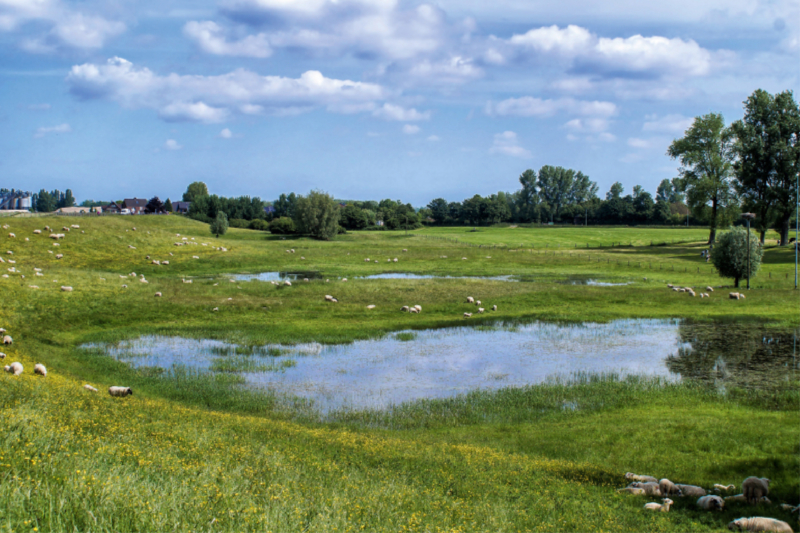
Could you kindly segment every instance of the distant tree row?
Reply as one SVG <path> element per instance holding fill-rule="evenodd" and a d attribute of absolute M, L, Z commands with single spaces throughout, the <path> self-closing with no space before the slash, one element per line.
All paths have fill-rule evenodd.
<path fill-rule="evenodd" d="M 75 206 L 75 199 L 70 188 L 63 192 L 57 189 L 49 192 L 42 188 L 39 193 L 33 194 L 31 199 L 32 211 L 39 212 L 51 212 L 56 210 L 56 209 Z"/>

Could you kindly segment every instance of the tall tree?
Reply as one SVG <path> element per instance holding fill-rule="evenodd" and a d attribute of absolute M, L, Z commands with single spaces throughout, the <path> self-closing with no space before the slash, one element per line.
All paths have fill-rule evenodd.
<path fill-rule="evenodd" d="M 321 191 L 313 190 L 306 196 L 297 197 L 294 216 L 294 221 L 299 230 L 316 238 L 326 240 L 332 240 L 338 234 L 340 210 L 338 205 L 330 195 Z"/>
<path fill-rule="evenodd" d="M 797 173 L 800 168 L 800 112 L 790 90 L 773 96 L 759 88 L 745 102 L 745 113 L 743 118 L 731 125 L 736 137 L 736 149 L 740 160 L 736 163 L 737 187 L 747 204 L 757 215 L 755 224 L 763 244 L 766 231 L 771 227 L 773 219 L 777 219 L 782 244 L 788 244 L 789 222 L 794 213 L 794 208 Z"/>
<path fill-rule="evenodd" d="M 66 189 L 65 196 L 64 194 L 63 206 L 61 207 L 74 207 L 76 202 L 71 189 Z"/>
<path fill-rule="evenodd" d="M 210 225 L 210 232 L 217 237 L 226 233 L 228 229 L 229 225 L 227 216 L 223 211 L 219 211 L 214 219 Z"/>
<path fill-rule="evenodd" d="M 537 187 L 537 176 L 534 170 L 528 168 L 519 176 L 519 180 L 522 187 L 518 198 L 519 202 L 519 211 L 521 219 L 527 221 L 539 220 L 539 206 L 540 200 Z"/>
<path fill-rule="evenodd" d="M 539 197 L 547 204 L 551 221 L 558 218 L 563 207 L 568 205 L 581 204 L 597 194 L 597 185 L 581 172 L 563 168 L 546 165 L 539 170 L 537 183 L 539 191 Z"/>
<path fill-rule="evenodd" d="M 606 195 L 606 200 L 619 199 L 621 198 L 624 191 L 623 185 L 619 182 L 615 182 L 610 188 Z"/>
<path fill-rule="evenodd" d="M 204 182 L 197 181 L 192 183 L 188 186 L 186 191 L 183 195 L 182 200 L 186 202 L 194 202 L 197 198 L 209 196 L 209 192 L 207 187 Z"/>
<path fill-rule="evenodd" d="M 717 229 L 720 218 L 720 212 L 736 202 L 732 179 L 735 154 L 733 144 L 734 137 L 730 129 L 725 127 L 724 120 L 721 114 L 710 113 L 700 117 L 696 117 L 692 125 L 685 133 L 683 138 L 674 140 L 666 153 L 674 159 L 679 159 L 681 164 L 680 170 L 682 189 L 686 191 L 688 203 L 697 216 L 702 217 L 707 206 L 711 203 L 711 210 L 708 219 L 710 230 L 708 243 L 715 242 Z"/>
<path fill-rule="evenodd" d="M 174 211 L 173 205 L 172 204 L 170 198 L 169 199 L 168 197 L 163 206 L 165 211 L 170 213 Z"/>
<path fill-rule="evenodd" d="M 429 203 L 427 207 L 431 212 L 431 216 L 437 224 L 443 224 L 447 220 L 448 214 L 448 204 L 446 200 L 442 198 L 436 198 Z"/>
<path fill-rule="evenodd" d="M 36 211 L 41 212 L 50 212 L 54 211 L 57 207 L 57 202 L 51 193 L 47 192 L 46 190 L 42 189 L 38 194 L 36 205 Z"/>

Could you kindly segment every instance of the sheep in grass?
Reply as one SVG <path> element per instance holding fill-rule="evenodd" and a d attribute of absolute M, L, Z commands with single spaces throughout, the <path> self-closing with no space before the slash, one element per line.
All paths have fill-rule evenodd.
<path fill-rule="evenodd" d="M 326 300 L 324 301 L 331 301 L 333 300 L 333 296 L 331 295 L 325 295 L 324 299 Z"/>
<path fill-rule="evenodd" d="M 785 522 L 771 518 L 763 517 L 750 517 L 748 518 L 741 518 L 731 521 L 727 526 L 729 530 L 736 531 L 762 532 L 793 533 L 792 528 Z"/>
<path fill-rule="evenodd" d="M 722 511 L 724 507 L 724 501 L 721 497 L 713 495 L 709 495 L 701 497 L 697 500 L 697 504 L 699 508 L 710 511 L 717 510 Z"/>
<path fill-rule="evenodd" d="M 480 307 L 482 308 L 478 308 L 478 311 L 477 311 L 479 314 L 484 313 L 484 308 Z"/>
<path fill-rule="evenodd" d="M 47 373 L 46 367 L 44 365 L 40 364 L 36 364 L 34 367 L 34 374 L 41 375 L 41 376 L 46 377 Z"/>
<path fill-rule="evenodd" d="M 747 500 L 744 494 L 738 494 L 736 495 L 723 497 L 725 502 L 734 503 L 747 503 Z M 757 503 L 762 504 L 772 504 L 771 500 L 765 496 L 764 496 L 759 499 Z"/>
<path fill-rule="evenodd" d="M 470 296 L 471 297 L 467 297 L 467 303 L 473 303 L 475 302 L 474 298 Z"/>
<path fill-rule="evenodd" d="M 10 373 L 15 376 L 21 375 L 23 372 L 23 366 L 20 362 L 15 362 L 8 365 L 3 368 L 6 372 Z"/>
<path fill-rule="evenodd" d="M 162 297 L 162 293 L 160 292 L 156 292 L 155 295 L 155 297 Z"/>
<path fill-rule="evenodd" d="M 662 499 L 663 504 L 659 504 L 655 502 L 651 502 L 644 505 L 644 508 L 649 510 L 663 512 L 669 512 L 670 506 L 674 503 L 671 499 L 667 498 Z"/>
<path fill-rule="evenodd" d="M 38 234 L 37 235 L 42 233 L 42 231 L 38 229 L 37 229 L 33 231 L 34 234 Z"/>
<path fill-rule="evenodd" d="M 644 489 L 646 495 L 653 497 L 662 497 L 658 482 L 633 482 L 628 486 L 634 488 L 640 488 Z"/>
<path fill-rule="evenodd" d="M 5 359 L 6 355 L 5 353 L 0 352 L 0 359 Z"/>
<path fill-rule="evenodd" d="M 109 394 L 114 397 L 124 397 L 133 394 L 131 387 L 114 386 L 110 386 L 108 390 Z"/>
<path fill-rule="evenodd" d="M 409 306 L 405 306 L 401 307 L 401 312 L 409 312 L 410 309 Z"/>
<path fill-rule="evenodd" d="M 61 286 L 61 291 L 66 292 L 72 292 L 73 290 L 73 288 L 69 286 Z"/>
<path fill-rule="evenodd" d="M 10 238 L 14 238 L 17 236 L 13 233 L 9 233 L 8 236 Z"/>
<path fill-rule="evenodd" d="M 421 312 L 422 309 L 420 305 L 415 305 L 414 308 L 415 308 L 419 311 L 417 312 Z"/>
<path fill-rule="evenodd" d="M 714 292 L 714 290 L 711 286 L 707 286 L 706 289 L 709 292 Z"/>
<path fill-rule="evenodd" d="M 420 312 L 420 310 L 415 307 L 411 307 L 409 310 L 410 313 L 419 314 Z"/>
<path fill-rule="evenodd" d="M 800 505 L 798 506 L 794 506 L 790 504 L 785 504 L 785 503 L 780 505 L 781 508 L 790 512 L 790 513 L 794 513 L 800 511 Z"/>
<path fill-rule="evenodd" d="M 212 312 L 217 312 L 220 310 L 218 309 L 220 308 L 216 307 L 212 309 Z"/>
<path fill-rule="evenodd" d="M 374 305 L 368 305 L 366 308 L 369 310 L 375 309 L 377 307 Z"/>
<path fill-rule="evenodd" d="M 732 292 L 730 293 L 729 294 L 729 298 L 737 300 L 740 299 L 740 293 L 736 292 Z"/>
<path fill-rule="evenodd" d="M 291 282 L 289 280 L 285 280 L 287 281 L 284 281 L 284 285 L 287 286 L 292 286 Z"/>
<path fill-rule="evenodd" d="M 59 259 L 63 258 L 63 254 L 56 254 L 55 258 L 58 259 Z"/>
<path fill-rule="evenodd" d="M 730 491 L 735 490 L 735 485 L 733 484 L 728 485 L 714 484 L 713 488 L 717 491 Z"/>
<path fill-rule="evenodd" d="M 676 488 L 680 489 L 681 496 L 698 498 L 707 495 L 707 491 L 699 486 L 688 485 L 682 484 L 676 484 Z"/>
<path fill-rule="evenodd" d="M 680 490 L 678 486 L 677 486 L 667 478 L 664 478 L 658 481 L 659 489 L 663 495 L 680 495 Z"/>
<path fill-rule="evenodd" d="M 626 487 L 622 489 L 618 489 L 617 492 L 624 492 L 635 495 L 645 495 L 645 493 L 644 489 L 632 487 Z"/>
<path fill-rule="evenodd" d="M 3 344 L 6 345 L 10 345 L 14 342 L 13 341 L 12 337 L 8 335 L 4 335 L 3 338 Z"/>
<path fill-rule="evenodd" d="M 481 301 L 480 300 L 476 300 L 475 303 L 476 306 L 480 306 L 481 305 Z"/>
<path fill-rule="evenodd" d="M 742 484 L 742 491 L 748 503 L 755 504 L 760 500 L 760 498 L 769 494 L 769 487 L 770 479 L 766 478 L 759 478 L 752 476 L 745 479 Z"/>
<path fill-rule="evenodd" d="M 463 315 L 464 318 L 468 318 L 472 317 L 472 313 L 467 312 L 466 311 Z"/>
<path fill-rule="evenodd" d="M 86 390 L 92 392 L 98 392 L 98 389 L 88 384 L 86 384 L 82 387 Z"/>

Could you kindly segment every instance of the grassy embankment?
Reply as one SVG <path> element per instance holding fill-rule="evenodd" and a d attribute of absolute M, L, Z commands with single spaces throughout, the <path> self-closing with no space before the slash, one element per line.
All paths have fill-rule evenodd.
<path fill-rule="evenodd" d="M 642 498 L 617 496 L 621 471 L 634 470 L 698 484 L 737 483 L 752 473 L 772 478 L 775 501 L 798 501 L 798 401 L 796 376 L 779 393 L 762 395 L 739 392 L 724 397 L 703 387 L 642 380 L 589 379 L 572 385 L 554 384 L 407 406 L 386 430 L 356 414 L 327 425 L 302 420 L 303 407 L 287 408 L 268 396 L 239 391 L 235 374 L 192 375 L 137 371 L 75 346 L 86 341 L 111 341 L 151 333 L 225 339 L 247 344 L 307 341 L 344 342 L 402 329 L 461 324 L 467 294 L 500 307 L 491 319 L 610 320 L 622 317 L 684 318 L 770 324 L 783 329 L 798 326 L 798 298 L 787 278 L 793 257 L 788 250 L 767 248 L 764 267 L 746 301 L 726 300 L 727 288 L 702 301 L 665 290 L 664 282 L 698 286 L 731 284 L 715 276 L 699 255 L 706 230 L 646 230 L 645 241 L 696 241 L 664 246 L 589 247 L 636 241 L 639 230 L 622 228 L 430 229 L 410 233 L 356 233 L 328 244 L 302 239 L 279 240 L 259 232 L 233 230 L 219 241 L 209 236 L 205 225 L 175 217 L 141 218 L 3 218 L 12 227 L 0 236 L 0 252 L 11 248 L 18 272 L 0 281 L 0 323 L 16 340 L 4 351 L 27 366 L 23 377 L 1 376 L 0 527 L 9 530 L 350 530 L 599 530 L 674 531 L 719 529 L 734 516 L 760 514 L 790 519 L 782 510 L 735 507 L 718 514 L 701 513 L 681 500 L 670 514 L 644 513 Z M 220 274 L 275 270 L 321 271 L 328 279 L 279 288 L 263 282 L 230 282 Z M 479 280 L 358 280 L 357 276 L 394 271 L 466 276 L 520 275 L 538 280 L 532 284 Z M 625 287 L 595 287 L 555 283 L 557 275 L 634 281 Z M 80 224 L 55 248 L 50 240 L 31 231 L 46 225 Z M 137 394 L 122 401 L 101 393 L 110 384 L 132 384 Z M 173 246 L 183 237 L 229 248 L 226 253 L 202 245 Z M 51 373 L 44 381 L 29 374 L 34 362 L 45 362 Z M 423 305 L 422 315 L 399 314 L 400 305 Z M 96 397 L 79 388 L 87 380 L 102 389 Z M 118 276 L 144 272 L 149 284 Z M 171 262 L 169 266 L 149 265 L 144 256 Z M 323 294 L 337 295 L 340 304 L 325 304 Z M 575 402 L 582 409 L 564 410 L 564 402 Z M 72 285 L 73 293 L 59 292 L 60 285 Z"/>

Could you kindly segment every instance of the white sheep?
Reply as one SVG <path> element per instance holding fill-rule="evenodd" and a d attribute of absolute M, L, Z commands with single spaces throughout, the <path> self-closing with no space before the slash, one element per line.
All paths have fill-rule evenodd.
<path fill-rule="evenodd" d="M 88 384 L 86 384 L 82 387 L 86 390 L 92 392 L 98 392 L 98 389 Z"/>
<path fill-rule="evenodd" d="M 420 311 L 421 313 L 422 309 L 420 305 L 415 305 L 414 308 L 416 308 L 419 313 Z"/>
<path fill-rule="evenodd" d="M 8 236 L 10 238 L 14 238 L 17 236 L 13 233 L 9 233 Z"/>
<path fill-rule="evenodd" d="M 481 314 L 479 313 L 484 313 L 484 308 L 480 307 L 482 308 L 478 308 L 478 313 Z"/>
<path fill-rule="evenodd" d="M 729 294 L 729 298 L 732 299 L 736 299 L 736 300 L 740 299 L 740 293 L 736 292 L 732 292 L 730 293 Z"/>
<path fill-rule="evenodd" d="M 659 489 L 664 496 L 675 494 L 680 494 L 680 489 L 672 482 L 668 478 L 664 478 L 658 481 Z"/>
<path fill-rule="evenodd" d="M 333 298 L 333 296 L 331 295 L 325 295 L 324 299 L 327 301 L 331 301 Z"/>
<path fill-rule="evenodd" d="M 13 341 L 12 337 L 8 335 L 4 335 L 3 340 L 3 344 L 6 345 L 10 345 L 14 342 Z"/>
<path fill-rule="evenodd" d="M 419 314 L 420 312 L 420 310 L 415 307 L 411 307 L 409 310 L 410 313 Z"/>
<path fill-rule="evenodd" d="M 15 376 L 21 375 L 23 372 L 23 366 L 20 362 L 15 362 L 4 367 L 5 371 L 14 375 Z"/>
<path fill-rule="evenodd" d="M 33 231 L 34 234 L 38 234 L 37 235 L 42 233 L 42 231 L 38 229 L 37 229 Z"/>
<path fill-rule="evenodd" d="M 470 318 L 472 315 L 472 313 L 466 312 L 463 315 L 464 318 Z"/>
<path fill-rule="evenodd" d="M 285 280 L 287 281 L 284 281 L 284 285 L 288 286 L 292 286 L 291 282 L 289 280 Z"/>
<path fill-rule="evenodd" d="M 476 306 L 480 306 L 481 305 L 481 301 L 480 300 L 476 300 L 475 303 Z"/>
<path fill-rule="evenodd" d="M 713 486 L 715 490 L 722 491 L 730 491 L 735 490 L 735 485 L 733 484 L 728 485 L 714 484 Z"/>
<path fill-rule="evenodd" d="M 752 476 L 745 479 L 742 484 L 742 491 L 748 503 L 752 504 L 756 504 L 760 498 L 769 494 L 769 487 L 770 479 L 766 478 L 759 478 Z"/>
<path fill-rule="evenodd" d="M 398 258 L 394 258 L 393 261 L 393 262 L 397 263 L 395 262 L 398 262 Z"/>
<path fill-rule="evenodd" d="M 744 494 L 740 494 L 729 496 L 724 497 L 724 502 L 737 503 L 747 503 L 747 500 Z M 762 496 L 757 503 L 769 504 L 773 503 L 766 496 Z"/>
<path fill-rule="evenodd" d="M 645 495 L 645 493 L 644 489 L 640 488 L 632 487 L 626 487 L 622 489 L 618 489 L 617 492 L 626 492 L 635 495 Z"/>
<path fill-rule="evenodd" d="M 698 498 L 707 495 L 707 491 L 699 486 L 680 484 L 676 484 L 676 487 L 681 490 L 681 495 L 687 497 L 693 497 Z"/>
<path fill-rule="evenodd" d="M 46 377 L 47 373 L 46 367 L 44 365 L 40 364 L 35 364 L 34 369 L 34 374 L 37 374 Z"/>
<path fill-rule="evenodd" d="M 645 494 L 649 496 L 656 497 L 661 497 L 662 495 L 659 487 L 659 483 L 655 482 L 633 482 L 628 486 L 635 488 L 641 488 L 645 490 Z"/>
<path fill-rule="evenodd" d="M 347 282 L 347 278 L 342 278 L 341 282 L 342 281 L 343 282 Z"/>
<path fill-rule="evenodd" d="M 156 292 L 155 295 L 155 297 L 162 297 L 162 293 L 160 292 Z"/>
<path fill-rule="evenodd" d="M 497 305 L 493 305 L 492 307 L 492 311 L 497 311 Z"/>
<path fill-rule="evenodd" d="M 218 309 L 220 308 L 216 307 L 212 309 L 212 312 L 217 312 L 220 310 Z"/>
<path fill-rule="evenodd" d="M 152 263 L 154 265 L 159 265 L 161 264 L 160 261 L 156 260 L 153 260 Z"/>
<path fill-rule="evenodd" d="M 660 504 L 653 502 L 648 503 L 644 505 L 644 508 L 652 511 L 669 512 L 670 506 L 674 503 L 671 499 L 667 498 L 662 499 L 663 504 Z"/>
<path fill-rule="evenodd" d="M 405 252 L 409 251 L 406 249 L 401 250 L 404 252 Z"/>
<path fill-rule="evenodd" d="M 368 305 L 367 308 L 369 310 L 375 309 L 376 307 L 375 305 L 371 304 L 372 305 Z"/>
<path fill-rule="evenodd" d="M 401 308 L 401 312 L 409 312 L 409 306 L 404 306 L 402 307 Z"/>
<path fill-rule="evenodd" d="M 709 292 L 714 292 L 714 290 L 711 286 L 707 286 L 706 289 Z"/>
<path fill-rule="evenodd" d="M 131 387 L 114 386 L 110 386 L 108 390 L 109 394 L 114 397 L 122 397 L 133 394 Z"/>
<path fill-rule="evenodd" d="M 58 259 L 59 259 L 63 258 L 63 254 L 56 254 L 55 258 Z"/>
<path fill-rule="evenodd" d="M 0 352 L 0 359 L 5 359 L 6 355 L 5 353 Z"/>
<path fill-rule="evenodd" d="M 794 533 L 788 523 L 776 519 L 764 517 L 750 517 L 748 518 L 741 518 L 731 521 L 727 526 L 729 530 L 758 532 Z"/>
<path fill-rule="evenodd" d="M 702 509 L 711 511 L 712 510 L 717 510 L 722 511 L 724 507 L 724 500 L 718 496 L 712 495 L 709 495 L 701 497 L 697 500 L 697 505 Z"/>
<path fill-rule="evenodd" d="M 471 297 L 467 297 L 467 303 L 473 303 L 475 302 L 474 298 L 470 296 Z"/>
<path fill-rule="evenodd" d="M 72 292 L 73 290 L 74 289 L 70 286 L 61 286 L 60 289 L 64 292 Z"/>
<path fill-rule="evenodd" d="M 164 260 L 166 261 L 162 261 L 162 265 L 168 265 L 170 264 L 168 260 Z"/>
<path fill-rule="evenodd" d="M 365 262 L 369 263 L 370 262 L 371 262 L 370 258 L 365 258 Z"/>

